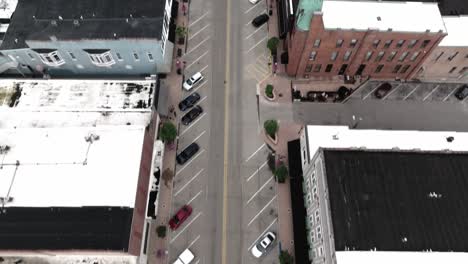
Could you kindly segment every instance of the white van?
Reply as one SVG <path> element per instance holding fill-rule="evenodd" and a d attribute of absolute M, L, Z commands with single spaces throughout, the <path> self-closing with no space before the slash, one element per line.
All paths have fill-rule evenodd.
<path fill-rule="evenodd" d="M 203 80 L 204 76 L 199 72 L 198 72 L 193 75 L 193 76 L 186 80 L 183 84 L 183 88 L 188 91 L 189 91 L 195 86 Z"/>
<path fill-rule="evenodd" d="M 192 262 L 195 257 L 191 251 L 188 248 L 182 252 L 179 256 L 178 259 L 172 264 L 188 264 Z"/>

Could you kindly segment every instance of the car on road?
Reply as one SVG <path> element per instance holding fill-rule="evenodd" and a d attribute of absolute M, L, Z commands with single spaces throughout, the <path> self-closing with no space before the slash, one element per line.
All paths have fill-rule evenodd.
<path fill-rule="evenodd" d="M 169 225 L 172 230 L 175 230 L 191 215 L 192 211 L 192 207 L 188 205 L 184 205 L 183 207 L 179 209 L 177 213 L 170 219 L 169 224 Z"/>
<path fill-rule="evenodd" d="M 197 72 L 184 82 L 183 87 L 185 90 L 189 91 L 203 80 L 204 76 L 199 72 Z"/>
<path fill-rule="evenodd" d="M 460 100 L 464 100 L 468 95 L 468 84 L 465 84 L 463 85 L 457 89 L 457 90 L 455 94 L 456 97 Z"/>
<path fill-rule="evenodd" d="M 257 28 L 261 26 L 267 22 L 268 22 L 269 18 L 270 17 L 266 14 L 262 14 L 258 16 L 252 20 L 252 25 Z"/>
<path fill-rule="evenodd" d="M 248 1 L 252 4 L 257 4 L 260 0 L 250 0 Z"/>
<path fill-rule="evenodd" d="M 386 82 L 381 84 L 380 85 L 376 90 L 375 89 L 374 96 L 379 99 L 380 99 L 384 97 L 389 93 L 392 88 L 392 85 L 390 83 Z"/>
<path fill-rule="evenodd" d="M 201 106 L 197 105 L 183 116 L 181 120 L 182 124 L 187 125 L 188 125 L 196 119 L 202 112 L 203 114 L 203 110 Z"/>
<path fill-rule="evenodd" d="M 192 262 L 195 257 L 193 253 L 187 248 L 180 254 L 178 258 L 173 264 L 188 264 Z"/>
<path fill-rule="evenodd" d="M 193 93 L 180 102 L 178 106 L 181 111 L 184 111 L 192 107 L 199 101 L 201 97 L 200 96 L 197 92 L 195 92 Z"/>
<path fill-rule="evenodd" d="M 199 146 L 198 144 L 194 142 L 188 146 L 181 152 L 177 155 L 176 159 L 178 163 L 178 164 L 182 165 L 188 161 L 191 158 L 198 152 L 200 147 Z"/>
<path fill-rule="evenodd" d="M 252 247 L 251 252 L 254 257 L 259 258 L 267 252 L 269 248 L 271 248 L 273 244 L 276 239 L 276 235 L 273 232 L 269 231 L 263 236 L 259 242 Z"/>

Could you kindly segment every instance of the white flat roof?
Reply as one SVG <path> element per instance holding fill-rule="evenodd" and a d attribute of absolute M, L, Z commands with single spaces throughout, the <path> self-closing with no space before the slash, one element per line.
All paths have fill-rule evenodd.
<path fill-rule="evenodd" d="M 443 150 L 460 151 L 468 151 L 468 133 L 458 132 L 408 131 L 384 130 L 362 130 L 350 129 L 346 126 L 307 126 L 309 150 L 311 159 L 319 148 L 356 148 L 388 150 L 392 149 L 405 150 L 439 151 Z M 447 142 L 447 137 L 455 137 L 452 143 Z"/>
<path fill-rule="evenodd" d="M 446 31 L 437 3 L 405 2 L 393 2 L 387 1 L 383 2 L 367 1 L 346 1 L 324 0 L 322 8 L 324 27 L 327 29 L 347 29 L 366 30 L 370 28 L 386 31 L 390 28 L 394 31 L 403 32 L 424 32 L 429 29 L 431 32 Z"/>
<path fill-rule="evenodd" d="M 113 206 L 134 207 L 145 126 L 78 127 L 58 128 L 32 128 L 0 129 L 0 146 L 9 146 L 9 150 L 0 155 L 0 197 L 12 197 L 13 201 L 4 205 L 19 207 L 44 207 L 61 206 L 65 207 L 90 206 Z M 100 137 L 91 144 L 84 139 L 90 135 L 96 135 Z M 18 160 L 20 166 L 15 166 Z"/>
<path fill-rule="evenodd" d="M 0 18 L 11 18 L 12 15 L 16 8 L 18 0 L 0 0 Z"/>
<path fill-rule="evenodd" d="M 413 264 L 417 263 L 432 264 L 448 263 L 453 264 L 464 264 L 468 262 L 468 253 L 461 252 L 394 252 L 372 251 L 336 251 L 336 259 L 338 264 L 373 264 L 377 263 L 382 264 Z"/>
<path fill-rule="evenodd" d="M 440 42 L 439 46 L 455 46 L 457 47 L 464 46 L 468 47 L 468 32 L 467 34 L 468 26 L 468 16 L 444 16 L 443 18 L 447 31 L 448 35 L 444 37 L 444 39 Z"/>

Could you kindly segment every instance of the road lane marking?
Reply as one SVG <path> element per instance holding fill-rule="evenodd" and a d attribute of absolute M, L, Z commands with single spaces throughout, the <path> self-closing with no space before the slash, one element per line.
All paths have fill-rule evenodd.
<path fill-rule="evenodd" d="M 202 119 L 206 114 L 206 112 L 204 112 L 201 116 L 190 125 L 181 133 L 180 133 L 179 137 L 180 136 L 184 135 L 187 131 Z"/>
<path fill-rule="evenodd" d="M 452 94 L 453 96 L 453 92 L 454 94 L 457 89 L 455 86 L 454 89 L 444 98 L 443 102 L 445 102 Z"/>
<path fill-rule="evenodd" d="M 399 85 L 393 89 L 382 98 L 382 100 L 384 100 L 395 91 L 401 86 L 401 84 L 397 84 Z"/>
<path fill-rule="evenodd" d="M 179 170 L 176 172 L 176 176 L 181 172 L 189 165 L 199 156 L 206 150 L 202 149 L 199 153 L 192 158 L 188 163 Z"/>
<path fill-rule="evenodd" d="M 170 243 L 172 244 L 180 235 L 181 234 L 203 213 L 199 212 L 190 222 L 186 224 L 182 230 L 178 233 L 177 234 L 176 236 L 171 239 Z"/>
<path fill-rule="evenodd" d="M 436 85 L 436 86 L 429 94 L 424 97 L 423 101 L 424 101 L 437 89 L 439 89 L 437 88 L 441 85 Z"/>
<path fill-rule="evenodd" d="M 259 171 L 265 166 L 266 166 L 268 161 L 265 161 L 258 169 L 247 178 L 247 182 L 251 180 L 256 174 L 258 174 Z"/>
<path fill-rule="evenodd" d="M 248 224 L 249 227 L 261 213 L 276 199 L 277 195 L 275 195 L 264 207 L 260 210 Z"/>
<path fill-rule="evenodd" d="M 277 220 L 277 218 L 275 218 L 269 226 L 262 232 L 260 236 L 257 237 L 252 244 L 248 247 L 248 251 L 250 251 L 251 248 L 258 242 L 260 238 L 266 234 L 266 233 Z"/>
<path fill-rule="evenodd" d="M 253 46 L 247 51 L 244 53 L 249 53 L 251 51 L 256 47 L 262 42 L 267 39 L 268 36 L 265 36 L 265 37 Z"/>
<path fill-rule="evenodd" d="M 203 40 L 193 48 L 184 55 L 185 56 L 186 56 L 190 53 L 195 50 L 205 42 L 212 37 L 210 36 L 209 36 Z"/>
<path fill-rule="evenodd" d="M 196 179 L 203 170 L 202 168 L 197 174 L 194 175 L 196 176 L 194 176 L 183 186 L 173 195 L 176 196 L 181 192 L 195 179 Z"/>
<path fill-rule="evenodd" d="M 244 40 L 246 40 L 250 38 L 252 36 L 257 32 L 263 28 L 265 28 L 263 27 L 267 25 L 265 22 L 265 24 L 261 26 L 253 32 L 247 36 Z"/>
<path fill-rule="evenodd" d="M 184 68 L 187 69 L 193 65 L 198 61 L 210 51 L 207 51 L 200 56 L 194 61 Z"/>
<path fill-rule="evenodd" d="M 191 199 L 187 202 L 187 204 L 191 204 L 202 192 L 203 194 L 203 190 L 200 191 Z"/>
<path fill-rule="evenodd" d="M 191 40 L 192 39 L 201 32 L 209 26 L 211 24 L 208 24 L 202 28 L 198 31 L 189 37 L 188 40 Z"/>
<path fill-rule="evenodd" d="M 189 23 L 189 27 L 190 27 L 197 23 L 198 22 L 208 14 L 208 12 L 205 13 L 200 17 L 194 21 L 190 24 Z"/>
<path fill-rule="evenodd" d="M 267 145 L 264 143 L 258 148 L 258 149 L 245 160 L 245 162 L 247 162 L 256 154 L 264 147 Z"/>
<path fill-rule="evenodd" d="M 406 96 L 402 99 L 405 100 L 415 91 L 416 91 L 417 87 L 418 89 L 420 85 L 421 84 L 416 85 L 414 89 Z"/>
<path fill-rule="evenodd" d="M 187 248 L 189 248 L 193 246 L 200 237 L 200 235 L 198 235 L 189 245 Z"/>
<path fill-rule="evenodd" d="M 254 193 L 251 198 L 247 201 L 246 205 L 248 205 L 256 196 L 265 186 L 273 180 L 273 177 L 269 177 L 271 178 L 261 186 L 257 191 L 257 192 Z"/>

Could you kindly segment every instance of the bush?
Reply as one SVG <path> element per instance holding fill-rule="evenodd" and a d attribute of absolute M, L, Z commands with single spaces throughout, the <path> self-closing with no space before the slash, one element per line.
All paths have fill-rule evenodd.
<path fill-rule="evenodd" d="M 267 84 L 265 89 L 265 93 L 267 97 L 272 98 L 273 98 L 273 87 L 274 89 L 273 85 L 269 84 Z"/>
<path fill-rule="evenodd" d="M 185 27 L 181 26 L 177 26 L 176 30 L 175 31 L 176 35 L 180 38 L 186 37 L 185 36 L 187 33 L 187 29 Z"/>
<path fill-rule="evenodd" d="M 174 141 L 177 135 L 177 130 L 174 124 L 173 123 L 168 121 L 163 124 L 160 130 L 160 137 L 162 141 L 166 143 L 170 143 Z"/>
<path fill-rule="evenodd" d="M 275 120 L 268 120 L 264 122 L 264 128 L 267 134 L 271 137 L 275 139 L 276 135 L 277 130 L 278 132 L 279 125 L 278 127 L 278 122 Z"/>
<path fill-rule="evenodd" d="M 157 234 L 159 238 L 164 238 L 166 235 L 167 228 L 168 227 L 164 226 L 160 225 L 162 226 L 158 226 L 156 230 Z"/>
<path fill-rule="evenodd" d="M 277 47 L 279 43 L 279 39 L 277 37 L 273 37 L 269 39 L 267 43 L 267 47 L 270 51 L 272 54 L 276 54 Z"/>
<path fill-rule="evenodd" d="M 283 163 L 278 166 L 278 167 L 275 171 L 275 175 L 278 182 L 279 183 L 284 183 L 288 174 L 288 170 L 286 166 Z"/>
<path fill-rule="evenodd" d="M 280 264 L 293 264 L 294 262 L 294 258 L 290 255 L 288 251 L 284 250 L 282 250 L 280 251 L 279 260 Z"/>

